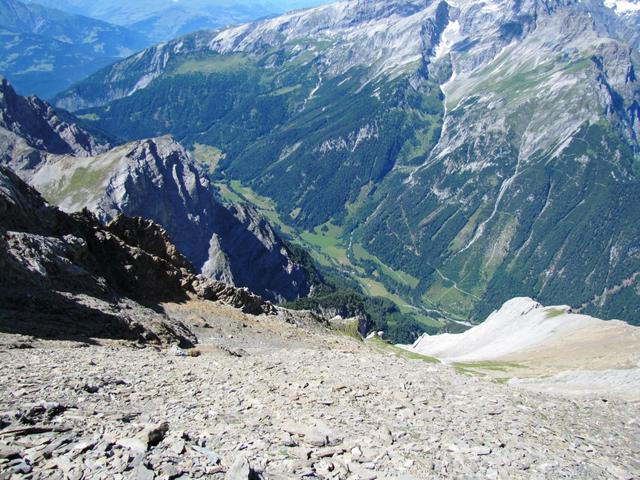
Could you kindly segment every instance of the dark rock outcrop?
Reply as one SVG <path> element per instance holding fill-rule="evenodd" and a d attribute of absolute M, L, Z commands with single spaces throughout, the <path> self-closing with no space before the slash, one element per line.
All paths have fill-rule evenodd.
<path fill-rule="evenodd" d="M 0 167 L 0 269 L 3 273 L 0 288 L 0 330 L 46 337 L 65 338 L 119 338 L 163 344 L 176 342 L 187 347 L 195 341 L 194 335 L 183 324 L 164 315 L 157 306 L 160 302 L 185 300 L 194 297 L 225 302 L 253 314 L 273 312 L 272 305 L 244 289 L 238 289 L 215 281 L 196 277 L 196 270 L 177 250 L 161 227 L 147 220 L 119 216 L 106 227 L 88 210 L 69 215 L 45 203 L 40 194 L 7 168 Z"/>

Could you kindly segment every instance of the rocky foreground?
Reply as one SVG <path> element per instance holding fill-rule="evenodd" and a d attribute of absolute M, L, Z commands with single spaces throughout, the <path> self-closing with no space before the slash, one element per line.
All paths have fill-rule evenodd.
<path fill-rule="evenodd" d="M 197 349 L 185 350 L 155 346 L 143 348 L 131 342 L 103 340 L 94 345 L 72 341 L 39 340 L 32 337 L 2 334 L 0 350 L 0 469 L 2 478 L 140 479 L 215 478 L 369 478 L 637 478 L 640 474 L 640 428 L 637 404 L 614 398 L 573 398 L 539 394 L 459 373 L 450 366 L 400 357 L 377 343 L 364 343 L 334 333 L 322 325 L 269 315 L 253 316 L 213 302 L 191 301 L 180 304 L 164 304 L 166 314 L 194 328 L 200 342 Z"/>

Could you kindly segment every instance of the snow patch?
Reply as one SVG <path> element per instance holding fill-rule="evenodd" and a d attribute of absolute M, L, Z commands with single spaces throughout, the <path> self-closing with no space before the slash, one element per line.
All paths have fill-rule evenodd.
<path fill-rule="evenodd" d="M 467 361 L 490 360 L 499 358 L 535 347 L 573 331 L 606 322 L 584 315 L 572 314 L 568 306 L 545 307 L 530 298 L 520 297 L 508 301 L 497 311 L 493 312 L 483 323 L 461 334 L 422 335 L 409 349 L 418 353 L 435 356 L 448 361 Z"/>
<path fill-rule="evenodd" d="M 435 50 L 433 58 L 438 59 L 449 53 L 453 45 L 458 42 L 461 38 L 460 32 L 461 28 L 458 20 L 454 21 L 450 21 L 445 29 L 442 34 L 439 42 Z"/>
<path fill-rule="evenodd" d="M 624 15 L 630 13 L 636 12 L 640 12 L 640 2 L 636 1 L 620 0 L 604 0 L 604 5 L 609 8 L 614 10 L 618 15 Z"/>

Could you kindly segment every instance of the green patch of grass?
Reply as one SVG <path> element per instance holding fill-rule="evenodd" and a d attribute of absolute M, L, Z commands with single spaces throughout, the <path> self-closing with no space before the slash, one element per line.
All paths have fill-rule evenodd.
<path fill-rule="evenodd" d="M 416 321 L 422 325 L 428 327 L 442 327 L 443 323 L 440 321 L 429 316 L 424 314 L 414 313 L 413 316 Z"/>
<path fill-rule="evenodd" d="M 338 333 L 355 339 L 361 342 L 363 341 L 358 329 L 358 320 L 337 320 L 331 322 L 331 329 Z"/>
<path fill-rule="evenodd" d="M 295 220 L 299 215 L 301 211 L 302 210 L 298 207 L 295 207 L 290 213 L 290 217 Z"/>
<path fill-rule="evenodd" d="M 456 289 L 450 281 L 437 277 L 437 279 L 421 297 L 425 304 L 429 305 L 433 308 L 446 311 L 454 318 L 464 320 L 467 318 L 467 314 L 473 307 L 474 303 L 474 299 L 468 295 Z"/>
<path fill-rule="evenodd" d="M 507 384 L 510 379 L 510 377 L 496 377 L 498 378 L 494 378 L 492 381 L 499 384 Z"/>
<path fill-rule="evenodd" d="M 241 203 L 245 201 L 243 198 L 229 188 L 226 184 L 220 183 L 216 183 L 215 186 L 217 187 L 221 197 L 224 200 L 231 203 Z"/>
<path fill-rule="evenodd" d="M 412 352 L 396 346 L 376 336 L 366 341 L 367 343 L 372 345 L 378 349 L 408 360 L 418 360 L 430 363 L 441 363 L 437 358 Z"/>
<path fill-rule="evenodd" d="M 195 143 L 194 145 L 193 154 L 196 161 L 207 168 L 210 173 L 215 171 L 220 160 L 224 158 L 225 154 L 219 149 L 213 146 L 205 144 Z"/>
<path fill-rule="evenodd" d="M 479 221 L 480 214 L 482 213 L 482 208 L 477 208 L 473 214 L 469 218 L 465 226 L 461 229 L 453 240 L 450 245 L 450 251 L 453 253 L 457 252 L 463 248 L 471 238 L 475 230 L 476 226 Z"/>
<path fill-rule="evenodd" d="M 64 200 L 70 200 L 75 204 L 86 204 L 88 200 L 104 189 L 106 182 L 113 170 L 113 166 L 120 158 L 118 153 L 104 157 L 100 162 L 96 161 L 89 166 L 80 166 L 74 167 L 73 163 L 67 168 L 68 175 L 48 188 L 43 193 L 50 203 L 57 204 Z M 62 161 L 70 161 L 76 159 L 66 159 Z"/>
<path fill-rule="evenodd" d="M 407 302 L 398 295 L 390 292 L 387 289 L 382 283 L 368 277 L 362 276 L 354 276 L 354 277 L 360 284 L 368 295 L 370 296 L 386 298 L 396 304 L 402 313 L 414 313 L 416 310 L 410 306 Z"/>
<path fill-rule="evenodd" d="M 69 196 L 76 199 L 79 194 L 80 196 L 82 191 L 96 191 L 101 182 L 104 180 L 105 171 L 96 170 L 86 167 L 81 167 L 76 169 L 68 180 L 68 183 L 56 194 L 52 195 L 55 204 L 56 203 Z"/>
<path fill-rule="evenodd" d="M 296 85 L 284 87 L 274 90 L 268 94 L 271 96 L 279 96 L 288 94 L 293 92 L 301 88 L 302 87 L 301 83 Z"/>
<path fill-rule="evenodd" d="M 520 364 L 509 362 L 487 361 L 479 361 L 477 362 L 455 362 L 452 364 L 459 373 L 471 374 L 476 373 L 482 374 L 482 371 L 501 372 L 506 372 L 511 369 L 517 369 L 528 368 L 525 366 Z"/>
<path fill-rule="evenodd" d="M 560 316 L 564 314 L 565 314 L 565 310 L 560 308 L 552 308 L 545 311 L 545 318 L 548 319 Z"/>
<path fill-rule="evenodd" d="M 373 182 L 370 182 L 361 187 L 360 191 L 356 199 L 352 202 L 347 202 L 345 206 L 348 213 L 349 218 L 354 217 L 364 205 L 369 194 L 373 188 Z"/>
<path fill-rule="evenodd" d="M 340 238 L 343 229 L 329 222 L 313 229 L 315 231 L 305 231 L 300 234 L 302 240 L 321 253 L 327 256 L 336 263 L 340 265 L 351 265 L 347 255 L 347 250 L 342 244 Z"/>
<path fill-rule="evenodd" d="M 78 118 L 85 120 L 92 121 L 96 121 L 100 120 L 100 117 L 95 113 L 89 113 L 85 114 L 77 115 Z"/>
<path fill-rule="evenodd" d="M 250 188 L 242 185 L 242 183 L 236 180 L 233 180 L 226 186 L 243 201 L 252 204 L 272 225 L 276 226 L 284 233 L 288 235 L 292 235 L 296 232 L 281 219 L 278 213 L 274 202 L 270 199 L 259 195 Z"/>
<path fill-rule="evenodd" d="M 360 244 L 354 244 L 352 250 L 356 259 L 361 260 L 368 260 L 373 262 L 377 265 L 381 272 L 383 274 L 396 281 L 412 288 L 416 288 L 419 282 L 419 280 L 411 275 L 404 272 L 395 270 L 386 265 L 375 256 L 371 254 Z"/>

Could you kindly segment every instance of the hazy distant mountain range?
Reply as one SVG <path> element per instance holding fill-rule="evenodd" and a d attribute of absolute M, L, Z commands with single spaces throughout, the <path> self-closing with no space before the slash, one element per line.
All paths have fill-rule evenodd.
<path fill-rule="evenodd" d="M 117 26 L 98 20 L 34 4 L 27 5 L 16 0 L 0 0 L 0 72 L 10 78 L 20 92 L 25 94 L 36 93 L 44 97 L 50 97 L 61 90 L 101 68 L 150 44 L 149 40 L 143 35 L 123 27 Z"/>
<path fill-rule="evenodd" d="M 316 1 L 299 0 L 252 2 L 244 1 L 238 2 L 205 0 L 187 1 L 159 1 L 155 0 L 131 1 L 118 0 L 101 2 L 78 0 L 44 0 L 36 2 L 21 2 L 17 0 L 0 0 L 0 73 L 8 77 L 19 92 L 25 94 L 36 94 L 44 98 L 49 98 L 105 66 L 157 42 L 171 39 L 196 30 L 216 28 L 277 14 L 289 9 L 320 2 Z"/>
<path fill-rule="evenodd" d="M 38 3 L 73 13 L 93 17 L 117 25 L 125 26 L 155 41 L 165 41 L 187 33 L 202 29 L 210 29 L 228 25 L 242 23 L 262 17 L 272 16 L 293 9 L 311 6 L 326 2 L 319 0 L 260 0 L 256 1 L 244 0 L 139 0 L 135 1 L 117 0 L 96 1 L 90 0 L 39 0 L 33 3 Z"/>

